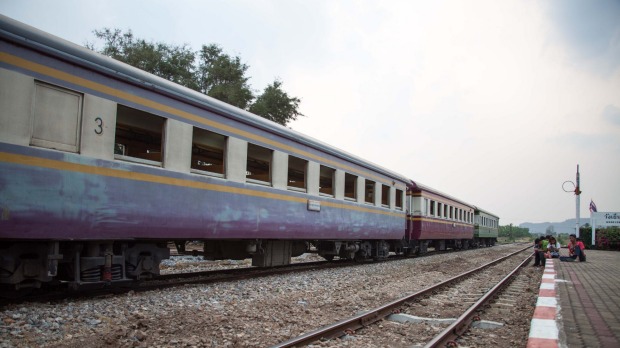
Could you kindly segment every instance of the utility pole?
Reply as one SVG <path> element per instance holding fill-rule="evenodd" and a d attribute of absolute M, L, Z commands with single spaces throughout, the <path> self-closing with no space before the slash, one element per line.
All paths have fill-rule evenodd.
<path fill-rule="evenodd" d="M 579 237 L 580 214 L 580 194 L 582 193 L 580 189 L 580 181 L 579 166 L 577 163 L 576 184 L 571 181 L 565 181 L 562 185 L 563 190 L 566 192 L 574 192 L 576 199 L 576 219 L 575 234 L 578 239 Z M 574 186 L 574 190 L 568 190 L 565 186 L 568 182 Z"/>
<path fill-rule="evenodd" d="M 575 194 L 576 198 L 576 237 L 579 238 L 580 214 L 580 193 L 581 195 L 580 186 L 579 166 L 577 163 L 576 182 Z"/>

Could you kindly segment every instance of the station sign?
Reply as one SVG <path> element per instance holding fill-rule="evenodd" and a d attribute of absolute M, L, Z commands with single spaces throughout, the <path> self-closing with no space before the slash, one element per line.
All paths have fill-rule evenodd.
<path fill-rule="evenodd" d="M 595 221 L 593 221 L 592 225 L 596 224 L 597 227 L 603 227 L 620 226 L 620 212 L 591 212 L 591 219 Z"/>

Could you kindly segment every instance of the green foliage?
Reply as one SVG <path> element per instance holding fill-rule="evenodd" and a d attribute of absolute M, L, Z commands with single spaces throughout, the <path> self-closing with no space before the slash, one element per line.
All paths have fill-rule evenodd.
<path fill-rule="evenodd" d="M 239 57 L 231 57 L 223 53 L 221 48 L 216 45 L 203 45 L 199 55 L 198 77 L 199 91 L 212 97 L 243 109 L 247 109 L 254 97 L 248 83 L 249 78 L 245 76 L 248 66 L 242 63 Z"/>
<path fill-rule="evenodd" d="M 605 228 L 596 228 L 596 248 L 604 250 L 620 250 L 620 228 L 616 227 L 609 227 Z M 593 246 L 591 244 L 592 238 L 591 228 L 580 228 L 580 237 L 588 248 Z"/>
<path fill-rule="evenodd" d="M 509 240 L 514 240 L 522 238 L 530 238 L 531 236 L 529 232 L 529 228 L 522 228 L 511 225 L 499 226 L 498 231 L 498 235 L 501 237 L 508 237 Z"/>
<path fill-rule="evenodd" d="M 296 120 L 298 116 L 303 116 L 298 110 L 300 99 L 293 97 L 291 97 L 281 88 L 282 82 L 275 80 L 272 84 L 265 88 L 263 94 L 258 97 L 254 103 L 249 109 L 249 111 L 263 117 L 280 124 L 286 124 L 287 121 Z"/>
<path fill-rule="evenodd" d="M 168 80 L 179 84 L 240 108 L 244 109 L 283 125 L 302 115 L 299 111 L 300 98 L 291 97 L 281 89 L 282 83 L 278 80 L 267 87 L 261 95 L 254 97 L 249 82 L 249 78 L 246 74 L 249 67 L 241 61 L 240 57 L 232 57 L 222 51 L 222 48 L 215 44 L 203 45 L 199 52 L 193 52 L 187 45 L 177 46 L 159 42 L 155 43 L 136 38 L 130 30 L 124 33 L 118 29 L 106 29 L 94 31 L 96 38 L 103 41 L 103 47 L 98 52 Z M 94 45 L 86 45 L 89 49 L 96 50 Z"/>

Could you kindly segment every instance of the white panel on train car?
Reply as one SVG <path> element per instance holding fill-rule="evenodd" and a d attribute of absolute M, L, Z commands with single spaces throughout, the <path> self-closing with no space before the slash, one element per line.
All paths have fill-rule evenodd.
<path fill-rule="evenodd" d="M 307 193 L 310 195 L 319 196 L 319 186 L 320 168 L 319 164 L 315 162 L 309 161 L 308 164 L 308 170 L 307 189 Z"/>
<path fill-rule="evenodd" d="M 30 139 L 31 115 L 32 101 L 34 97 L 34 79 L 22 74 L 4 69 L 0 69 L 0 141 L 25 146 L 29 145 Z"/>
<path fill-rule="evenodd" d="M 80 152 L 83 155 L 96 158 L 110 160 L 114 159 L 115 120 L 117 108 L 117 104 L 109 100 L 86 94 L 84 97 L 84 109 L 83 113 Z"/>
<path fill-rule="evenodd" d="M 334 189 L 336 199 L 342 200 L 344 199 L 345 185 L 345 172 L 339 169 L 336 169 L 335 176 L 335 191 Z"/>
<path fill-rule="evenodd" d="M 366 179 L 362 177 L 358 177 L 356 181 L 356 185 L 357 201 L 359 203 L 364 203 L 366 198 L 366 189 L 365 191 L 366 183 Z"/>
<path fill-rule="evenodd" d="M 82 112 L 82 95 L 65 89 L 41 83 L 36 83 L 33 113 L 31 144 L 39 146 L 74 152 L 78 152 L 80 123 Z"/>
<path fill-rule="evenodd" d="M 381 200 L 382 184 L 379 182 L 375 182 L 374 193 L 374 205 L 377 206 L 381 206 L 382 201 Z"/>
<path fill-rule="evenodd" d="M 226 162 L 226 178 L 232 181 L 239 182 L 246 182 L 246 163 L 248 142 L 237 138 L 230 137 L 227 144 L 225 158 L 226 156 L 225 164 Z"/>
<path fill-rule="evenodd" d="M 172 119 L 168 119 L 166 123 L 164 135 L 164 167 L 170 170 L 180 172 L 189 172 L 192 153 L 192 141 L 193 129 L 192 125 Z"/>
<path fill-rule="evenodd" d="M 275 150 L 273 151 L 272 178 L 272 187 L 285 190 L 287 188 L 288 166 L 288 162 L 289 158 L 288 154 L 280 151 Z"/>

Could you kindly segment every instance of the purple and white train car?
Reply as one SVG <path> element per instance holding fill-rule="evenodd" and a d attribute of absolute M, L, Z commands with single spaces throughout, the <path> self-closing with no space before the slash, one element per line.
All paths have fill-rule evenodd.
<path fill-rule="evenodd" d="M 446 248 L 465 249 L 472 245 L 474 233 L 474 206 L 417 182 L 412 181 L 408 187 L 408 205 L 407 238 L 412 251 L 416 248 L 418 252 L 422 253 L 426 252 L 428 246 L 432 246 L 437 250 L 445 250 Z"/>
<path fill-rule="evenodd" d="M 73 284 L 121 281 L 159 274 L 159 262 L 169 256 L 168 242 L 176 242 L 182 250 L 185 241 L 204 241 L 204 256 L 213 259 L 252 257 L 254 266 L 285 265 L 313 244 L 325 258 L 382 258 L 401 249 L 406 226 L 405 194 L 408 181 L 405 177 L 247 112 L 50 35 L 0 15 L 0 284 L 35 286 L 55 279 Z"/>

